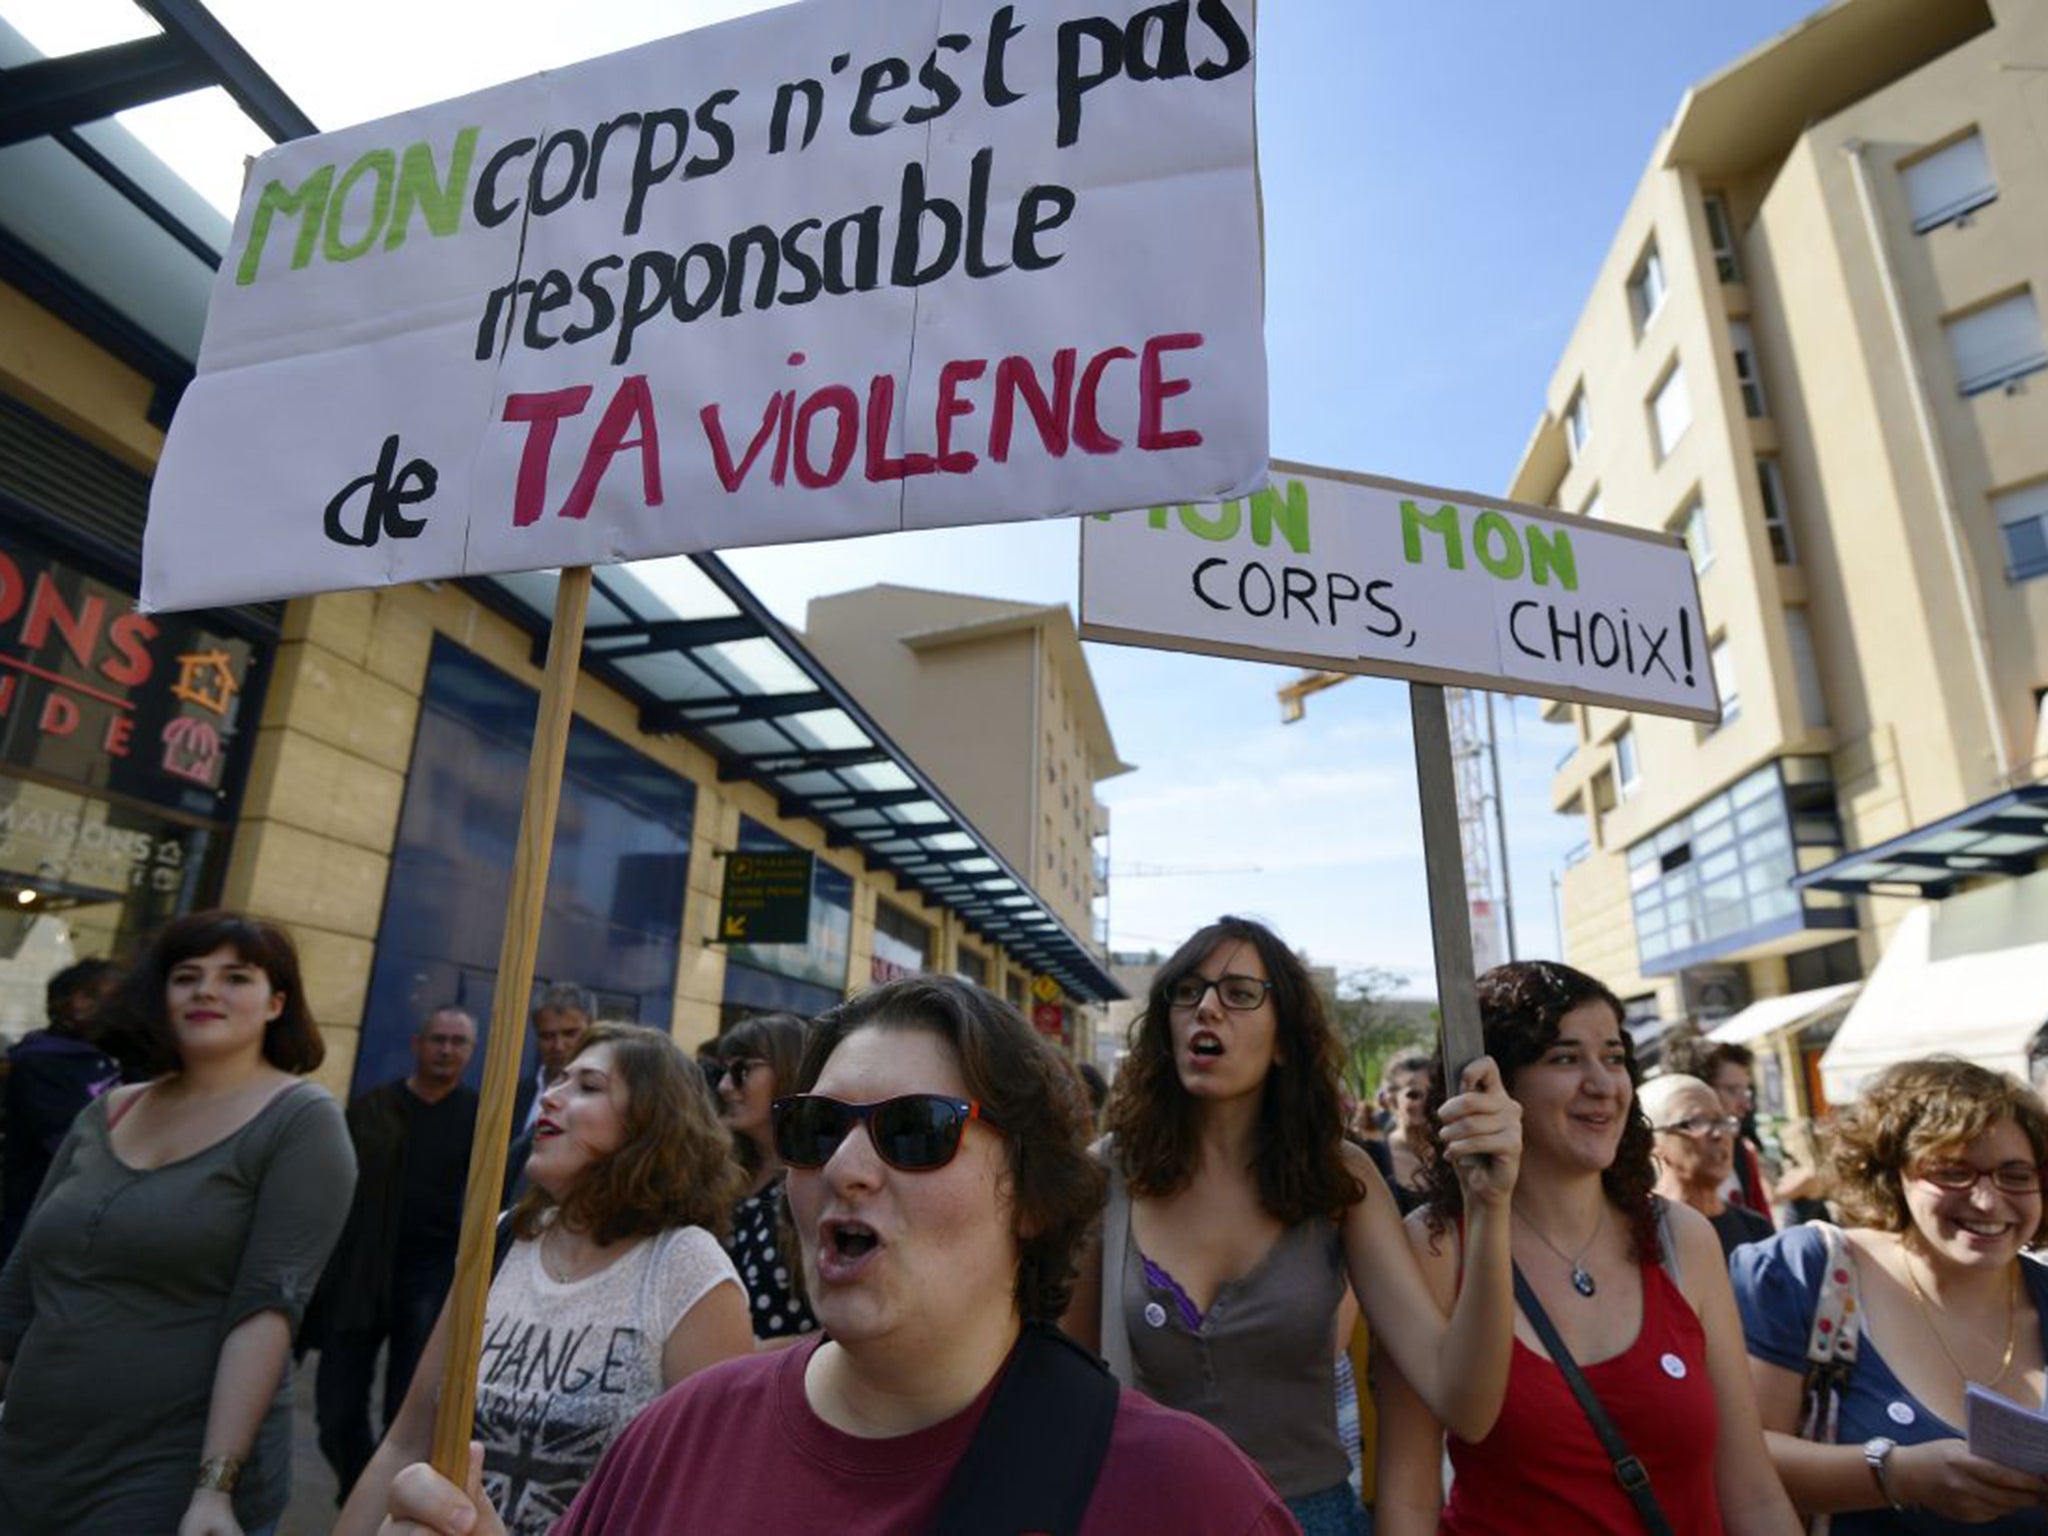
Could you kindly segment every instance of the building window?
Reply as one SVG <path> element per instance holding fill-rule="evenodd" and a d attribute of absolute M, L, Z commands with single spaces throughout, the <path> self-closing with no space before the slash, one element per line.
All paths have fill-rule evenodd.
<path fill-rule="evenodd" d="M 1653 239 L 1627 282 L 1628 294 L 1637 334 L 1641 335 L 1653 321 L 1665 298 L 1667 289 L 1659 252 Z"/>
<path fill-rule="evenodd" d="M 1825 694 L 1822 685 L 1810 620 L 1805 608 L 1791 607 L 1785 610 L 1786 632 L 1797 692 L 1805 725 L 1810 729 L 1826 729 L 1830 723 Z"/>
<path fill-rule="evenodd" d="M 2030 289 L 2023 289 L 1994 302 L 1944 321 L 1961 394 L 1968 396 L 1992 389 L 2048 366 L 2048 346 L 2044 346 L 2042 329 L 2036 302 Z"/>
<path fill-rule="evenodd" d="M 2005 544 L 2009 576 L 2016 581 L 2048 575 L 2048 478 L 1992 497 L 1992 504 Z"/>
<path fill-rule="evenodd" d="M 1579 510 L 1581 516 L 1591 519 L 1598 519 L 1602 514 L 1602 495 L 1600 489 L 1597 485 L 1591 489 Z"/>
<path fill-rule="evenodd" d="M 1673 525 L 1685 543 L 1696 573 L 1703 573 L 1711 566 L 1714 556 L 1706 511 L 1702 497 L 1696 493 L 1690 499 Z"/>
<path fill-rule="evenodd" d="M 1564 423 L 1568 448 L 1573 463 L 1578 460 L 1590 435 L 1590 425 L 1584 387 L 1575 390 L 1565 410 Z"/>
<path fill-rule="evenodd" d="M 1981 134 L 1974 128 L 1960 138 L 1899 167 L 1915 233 L 1923 233 L 1955 220 L 1996 199 L 1997 191 Z"/>
<path fill-rule="evenodd" d="M 1649 408 L 1660 460 L 1667 457 L 1688 430 L 1692 420 L 1692 409 L 1682 366 L 1674 363 L 1652 395 Z"/>
<path fill-rule="evenodd" d="M 1789 566 L 1797 564 L 1797 553 L 1788 517 L 1788 505 L 1778 461 L 1770 456 L 1757 460 L 1760 495 L 1763 507 L 1765 528 L 1775 563 Z"/>
<path fill-rule="evenodd" d="M 1720 726 L 1726 726 L 1739 717 L 1741 705 L 1741 696 L 1730 643 L 1724 638 L 1713 644 L 1710 654 L 1711 667 L 1721 708 Z"/>
<path fill-rule="evenodd" d="M 1624 728 L 1614 739 L 1615 765 L 1615 781 L 1620 800 L 1629 800 L 1640 786 L 1640 762 L 1632 725 Z"/>
<path fill-rule="evenodd" d="M 1706 194 L 1703 200 L 1706 226 L 1719 280 L 1725 284 L 1739 283 L 1742 279 L 1732 226 L 1724 198 L 1718 193 Z"/>
<path fill-rule="evenodd" d="M 1735 320 L 1730 322 L 1730 331 L 1736 374 L 1746 416 L 1753 419 L 1761 419 L 1768 416 L 1752 333 L 1747 321 Z"/>
<path fill-rule="evenodd" d="M 871 959 L 871 981 L 879 983 L 925 972 L 929 968 L 932 950 L 932 930 L 928 925 L 887 901 L 877 900 Z"/>

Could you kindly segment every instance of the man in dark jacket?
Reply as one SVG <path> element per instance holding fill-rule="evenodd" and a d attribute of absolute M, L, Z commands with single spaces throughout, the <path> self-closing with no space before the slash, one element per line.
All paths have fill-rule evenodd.
<path fill-rule="evenodd" d="M 387 1343 L 383 1428 L 394 1419 L 451 1282 L 479 1096 L 460 1082 L 477 1043 L 475 1020 L 464 1010 L 448 1005 L 426 1016 L 413 1035 L 414 1072 L 370 1091 L 351 1104 L 346 1115 L 360 1170 L 349 1218 L 310 1308 L 304 1337 L 320 1349 L 315 1398 L 320 1448 L 336 1472 L 343 1502 L 376 1448 L 368 1411 L 379 1348 Z"/>
<path fill-rule="evenodd" d="M 79 1112 L 121 1080 L 116 1062 L 96 1045 L 96 1014 L 119 975 L 118 967 L 105 959 L 87 959 L 59 971 L 46 986 L 47 1028 L 31 1032 L 9 1051 L 5 1093 L 5 1142 L 0 1157 L 0 1265 L 4 1263 L 18 1239 L 56 1150 Z"/>

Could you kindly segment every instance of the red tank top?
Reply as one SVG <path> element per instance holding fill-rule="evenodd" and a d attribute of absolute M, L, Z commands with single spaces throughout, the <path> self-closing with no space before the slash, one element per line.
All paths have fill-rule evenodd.
<path fill-rule="evenodd" d="M 1516 1340 L 1505 1404 L 1492 1432 L 1478 1445 L 1447 1437 L 1456 1480 L 1439 1529 L 1443 1536 L 1524 1536 L 1531 1532 L 1599 1533 L 1603 1536 L 1642 1536 L 1642 1521 L 1615 1478 L 1611 1463 L 1558 1368 Z M 1630 1450 L 1648 1469 L 1652 1490 L 1677 1536 L 1720 1536 L 1722 1529 L 1714 1478 L 1717 1419 L 1713 1387 L 1706 1368 L 1704 1330 L 1692 1307 L 1659 1264 L 1643 1268 L 1643 1319 L 1632 1346 L 1610 1360 L 1583 1368 L 1585 1376 Z"/>

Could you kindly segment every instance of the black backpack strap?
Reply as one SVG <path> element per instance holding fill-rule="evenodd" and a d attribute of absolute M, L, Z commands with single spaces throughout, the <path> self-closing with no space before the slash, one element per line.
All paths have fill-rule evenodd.
<path fill-rule="evenodd" d="M 1079 1530 L 1108 1449 L 1117 1408 L 1118 1386 L 1101 1361 L 1050 1325 L 1027 1323 L 979 1426 L 946 1486 L 930 1536 L 1010 1536 L 1022 1532 L 1069 1536 Z"/>
<path fill-rule="evenodd" d="M 1631 1452 L 1564 1343 L 1518 1266 L 1513 1267 L 1513 1281 L 1516 1300 L 1566 1381 L 1613 1465 L 1615 1476 L 1642 1519 L 1649 1536 L 1672 1536 L 1672 1530 L 1651 1489 L 1647 1469 Z"/>

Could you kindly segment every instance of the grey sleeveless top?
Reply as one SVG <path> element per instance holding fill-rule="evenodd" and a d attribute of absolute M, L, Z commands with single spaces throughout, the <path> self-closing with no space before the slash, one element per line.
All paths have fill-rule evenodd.
<path fill-rule="evenodd" d="M 1195 1414 L 1220 1429 L 1259 1465 L 1284 1498 L 1297 1498 L 1346 1481 L 1350 1467 L 1336 1428 L 1334 1319 L 1346 1285 L 1339 1228 L 1319 1217 L 1288 1228 L 1250 1274 L 1222 1286 L 1197 1327 L 1188 1328 L 1174 1289 L 1149 1283 L 1135 1237 L 1126 1238 L 1123 1256 L 1123 1315 L 1137 1388 L 1164 1405 Z"/>

